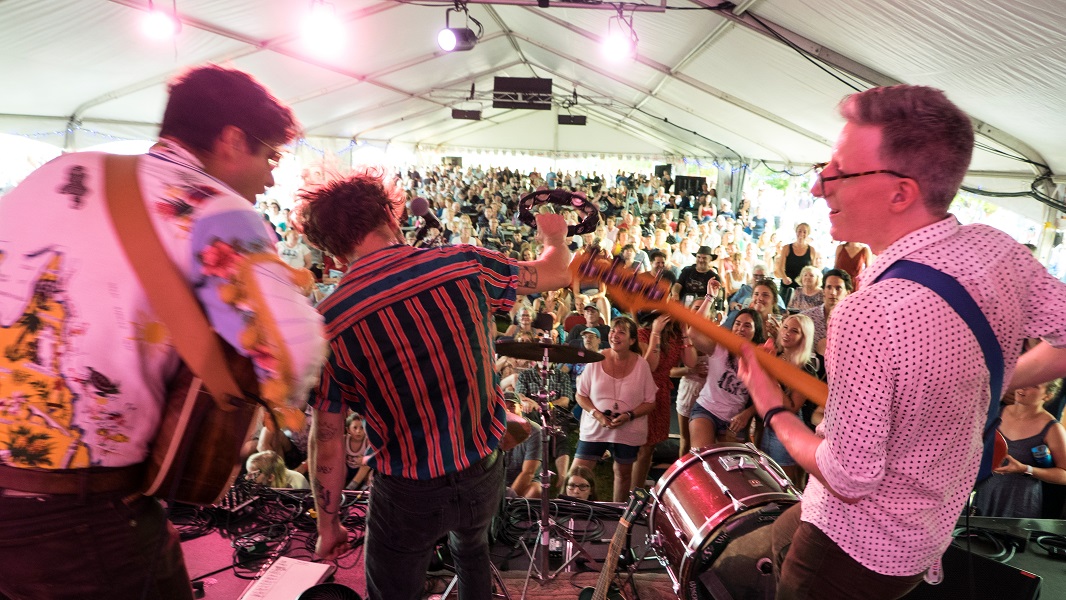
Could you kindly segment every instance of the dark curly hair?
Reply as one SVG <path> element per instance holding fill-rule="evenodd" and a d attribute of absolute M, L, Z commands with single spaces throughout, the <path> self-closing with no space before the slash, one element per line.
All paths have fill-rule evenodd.
<path fill-rule="evenodd" d="M 301 191 L 298 196 L 293 221 L 298 228 L 312 245 L 337 257 L 345 257 L 373 231 L 393 219 L 398 219 L 404 207 L 404 196 L 403 191 L 385 183 L 383 169 L 369 168 L 346 177 L 332 181 L 312 190 Z"/>

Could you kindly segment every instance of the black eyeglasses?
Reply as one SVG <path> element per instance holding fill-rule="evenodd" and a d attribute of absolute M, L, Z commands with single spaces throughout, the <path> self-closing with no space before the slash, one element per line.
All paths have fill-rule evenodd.
<path fill-rule="evenodd" d="M 877 174 L 887 174 L 904 179 L 914 179 L 913 177 L 906 175 L 900 173 L 892 170 L 884 169 L 855 173 L 841 173 L 837 175 L 826 176 L 822 175 L 822 171 L 829 164 L 826 162 L 813 164 L 813 168 L 818 177 L 818 181 L 822 185 L 828 182 Z"/>
<path fill-rule="evenodd" d="M 282 157 L 281 151 L 277 148 L 269 144 L 263 140 L 249 133 L 245 132 L 246 136 L 250 137 L 267 148 L 270 152 L 267 156 L 268 164 L 273 168 L 277 167 Z"/>
<path fill-rule="evenodd" d="M 566 485 L 568 489 L 575 489 L 581 491 L 586 491 L 590 489 L 590 484 L 577 484 L 571 483 Z"/>

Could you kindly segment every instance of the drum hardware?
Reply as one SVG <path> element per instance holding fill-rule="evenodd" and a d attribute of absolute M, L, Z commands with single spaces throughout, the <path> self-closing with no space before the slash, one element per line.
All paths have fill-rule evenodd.
<path fill-rule="evenodd" d="M 551 518 L 549 508 L 549 496 L 552 472 L 549 468 L 551 436 L 560 430 L 551 424 L 552 402 L 557 393 L 548 389 L 551 364 L 556 361 L 573 363 L 596 362 L 604 358 L 602 354 L 584 350 L 581 354 L 572 352 L 577 348 L 552 344 L 544 342 L 497 344 L 497 353 L 506 356 L 532 360 L 534 350 L 539 353 L 535 358 L 540 361 L 537 367 L 541 380 L 541 390 L 530 396 L 538 403 L 541 426 L 541 470 L 540 519 L 537 525 L 536 544 L 531 552 L 523 545 L 530 560 L 521 598 L 525 599 L 530 579 L 536 570 L 536 578 L 541 581 L 552 580 L 581 555 L 590 561 L 595 561 L 581 543 L 565 528 Z M 562 539 L 576 550 L 563 564 L 552 572 L 548 563 L 552 553 L 551 541 Z"/>

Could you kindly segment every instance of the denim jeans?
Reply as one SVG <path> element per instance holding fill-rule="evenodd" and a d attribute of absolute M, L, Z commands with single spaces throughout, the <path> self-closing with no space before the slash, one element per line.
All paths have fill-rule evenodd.
<path fill-rule="evenodd" d="M 98 494 L 80 498 L 76 495 L 38 498 L 0 497 L 0 597 L 16 600 L 83 600 L 87 599 L 130 600 L 153 599 L 192 600 L 192 592 L 177 533 L 166 519 L 163 509 L 155 499 L 139 496 L 127 502 L 113 494 Z M 153 575 L 151 583 L 146 581 L 150 571 Z"/>
<path fill-rule="evenodd" d="M 498 449 L 477 464 L 461 472 L 428 480 L 415 480 L 375 474 L 366 524 L 365 566 L 369 600 L 419 600 L 422 596 L 426 573 L 435 544 L 445 535 L 449 535 L 449 546 L 456 570 L 460 600 L 489 600 L 492 596 L 488 528 L 501 503 L 505 485 L 502 459 Z"/>
<path fill-rule="evenodd" d="M 774 523 L 772 530 L 775 574 L 778 575 L 777 600 L 821 599 L 830 600 L 888 600 L 902 597 L 921 582 L 924 574 L 897 577 L 879 574 L 863 566 L 845 552 L 818 528 L 801 520 L 801 502 L 787 509 Z"/>

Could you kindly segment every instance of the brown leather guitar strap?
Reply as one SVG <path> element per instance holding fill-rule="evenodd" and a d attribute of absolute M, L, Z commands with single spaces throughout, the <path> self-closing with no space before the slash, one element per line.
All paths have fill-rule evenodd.
<path fill-rule="evenodd" d="M 218 338 L 186 280 L 163 248 L 143 201 L 137 178 L 138 156 L 106 155 L 105 160 L 105 187 L 108 207 L 113 224 L 126 256 L 133 267 L 148 297 L 150 304 L 169 331 L 171 341 L 186 365 L 195 376 L 201 379 L 221 410 L 230 410 L 229 397 L 241 398 L 243 394 L 230 370 Z"/>

